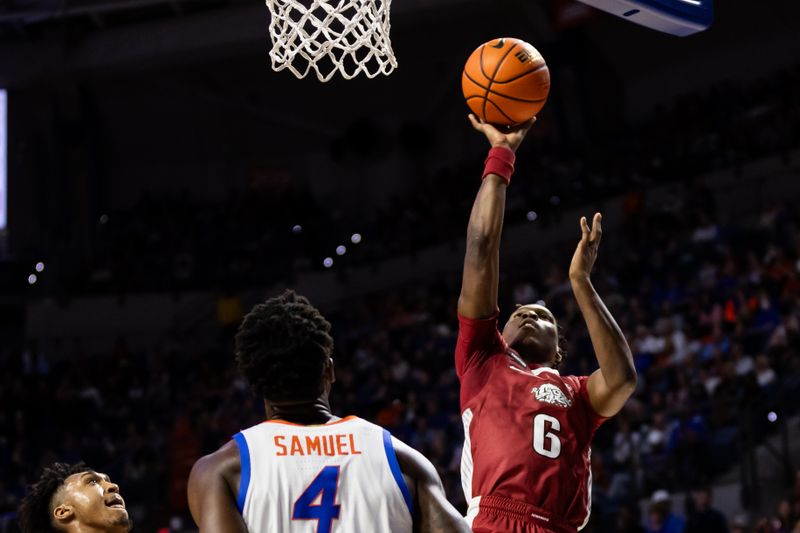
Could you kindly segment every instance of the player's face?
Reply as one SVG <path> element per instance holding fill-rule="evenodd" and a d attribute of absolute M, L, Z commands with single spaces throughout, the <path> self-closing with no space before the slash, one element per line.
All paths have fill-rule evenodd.
<path fill-rule="evenodd" d="M 558 331 L 554 315 L 545 307 L 538 304 L 531 304 L 518 307 L 506 324 L 503 330 L 503 336 L 510 347 L 518 352 L 525 361 L 541 364 L 554 362 L 557 352 L 558 346 Z"/>
<path fill-rule="evenodd" d="M 107 475 L 91 471 L 70 475 L 65 481 L 60 491 L 61 495 L 53 514 L 57 523 L 65 524 L 70 522 L 75 523 L 98 530 L 116 533 L 127 533 L 131 527 L 131 522 L 124 501 L 119 493 L 119 488 L 116 484 L 112 483 Z"/>

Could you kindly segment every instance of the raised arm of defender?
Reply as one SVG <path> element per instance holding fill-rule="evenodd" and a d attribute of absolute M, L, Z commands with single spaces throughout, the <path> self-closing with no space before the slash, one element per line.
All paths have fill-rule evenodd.
<path fill-rule="evenodd" d="M 590 276 L 597 254 L 602 232 L 600 213 L 596 213 L 593 219 L 591 231 L 584 216 L 580 220 L 582 235 L 570 264 L 569 277 L 574 294 L 587 326 L 600 367 L 588 380 L 587 387 L 590 402 L 597 413 L 603 416 L 610 417 L 619 412 L 636 387 L 637 378 L 631 352 L 627 342 L 615 320 L 593 287 Z"/>
<path fill-rule="evenodd" d="M 496 312 L 497 306 L 499 271 L 499 250 L 505 206 L 506 182 L 502 177 L 496 174 L 488 174 L 484 178 L 472 208 L 467 233 L 467 241 L 461 293 L 458 304 L 458 314 L 468 318 L 485 318 Z M 484 134 L 492 147 L 505 147 L 515 152 L 534 122 L 535 118 L 506 132 L 502 132 L 491 125 L 480 121 L 470 113 L 469 118 L 474 129 Z"/>

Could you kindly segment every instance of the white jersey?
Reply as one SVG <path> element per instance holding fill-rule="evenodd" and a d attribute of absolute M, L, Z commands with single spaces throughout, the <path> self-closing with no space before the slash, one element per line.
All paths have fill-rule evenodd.
<path fill-rule="evenodd" d="M 412 531 L 412 500 L 398 464 L 391 435 L 385 429 L 356 417 L 348 417 L 325 425 L 303 426 L 281 421 L 268 421 L 244 430 L 234 436 L 240 452 L 241 474 L 237 503 L 250 533 L 347 533 L 380 532 L 403 533 Z"/>

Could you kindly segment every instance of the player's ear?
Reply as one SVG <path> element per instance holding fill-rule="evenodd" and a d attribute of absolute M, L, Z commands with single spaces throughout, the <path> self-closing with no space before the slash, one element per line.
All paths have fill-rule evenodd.
<path fill-rule="evenodd" d="M 557 349 L 556 357 L 553 364 L 553 368 L 557 368 L 561 365 L 565 358 L 567 354 L 566 350 L 564 347 L 566 341 L 564 337 L 560 335 L 558 344 Z"/>
<path fill-rule="evenodd" d="M 53 511 L 53 518 L 55 522 L 60 524 L 64 524 L 71 520 L 75 513 L 74 508 L 70 505 L 62 503 L 56 507 Z"/>
<path fill-rule="evenodd" d="M 327 361 L 325 370 L 327 379 L 330 383 L 334 383 L 336 381 L 335 377 L 334 364 L 333 359 L 329 357 Z"/>

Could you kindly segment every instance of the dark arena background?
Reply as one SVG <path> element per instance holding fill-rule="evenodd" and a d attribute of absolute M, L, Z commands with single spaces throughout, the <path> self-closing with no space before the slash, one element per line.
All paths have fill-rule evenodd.
<path fill-rule="evenodd" d="M 579 237 L 578 216 L 604 212 L 604 239 L 592 279 L 630 342 L 640 381 L 624 410 L 599 429 L 592 448 L 592 518 L 584 530 L 597 533 L 800 532 L 800 4 L 792 0 L 718 0 L 711 28 L 685 39 L 662 34 L 568 0 L 396 0 L 392 10 L 392 42 L 400 67 L 390 76 L 321 82 L 270 70 L 268 13 L 263 3 L 238 0 L 5 0 L 0 3 L 0 84 L 3 98 L 0 268 L 0 533 L 16 532 L 16 508 L 45 464 L 84 460 L 118 481 L 138 532 L 196 532 L 186 501 L 186 481 L 192 463 L 264 417 L 263 407 L 235 371 L 232 336 L 250 306 L 289 287 L 307 296 L 332 321 L 338 379 L 332 393 L 333 410 L 379 423 L 427 456 L 438 467 L 449 501 L 465 512 L 458 467 L 464 438 L 453 358 L 466 226 L 486 154 L 486 140 L 470 127 L 460 86 L 461 68 L 475 46 L 499 36 L 521 37 L 542 51 L 553 77 L 550 98 L 517 155 L 517 171 L 508 193 L 501 263 L 501 315 L 506 317 L 516 303 L 544 300 L 567 331 L 568 354 L 561 373 L 588 374 L 597 364 L 567 278 L 569 259 Z M 728 525 L 714 530 L 697 527 L 706 489 Z M 658 513 L 680 516 L 672 530 L 652 527 Z"/>

